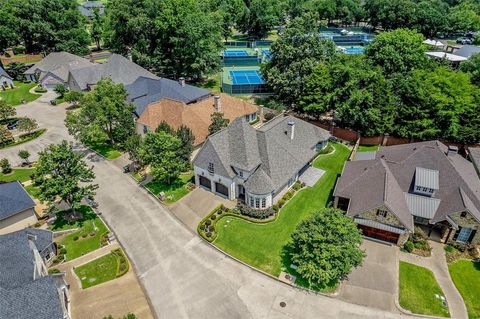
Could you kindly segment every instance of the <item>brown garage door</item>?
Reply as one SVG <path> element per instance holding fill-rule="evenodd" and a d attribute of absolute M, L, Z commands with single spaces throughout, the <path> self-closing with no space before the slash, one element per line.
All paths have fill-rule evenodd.
<path fill-rule="evenodd" d="M 207 178 L 203 176 L 199 176 L 199 181 L 201 186 L 208 188 L 210 191 L 211 189 L 211 181 Z"/>
<path fill-rule="evenodd" d="M 365 236 L 392 243 L 396 244 L 397 243 L 399 238 L 399 234 L 379 229 L 367 226 L 362 225 L 358 225 L 358 228 L 362 230 L 364 236 Z"/>
<path fill-rule="evenodd" d="M 228 197 L 229 193 L 228 188 L 224 185 L 216 182 L 215 185 L 216 192 L 227 197 Z"/>

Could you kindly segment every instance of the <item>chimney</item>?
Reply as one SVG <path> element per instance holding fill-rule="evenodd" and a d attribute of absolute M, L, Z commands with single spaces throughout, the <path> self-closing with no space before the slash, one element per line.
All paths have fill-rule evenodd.
<path fill-rule="evenodd" d="M 215 95 L 217 96 L 214 96 L 214 105 L 216 112 L 221 112 L 222 107 L 221 104 L 220 96 L 219 95 Z"/>
<path fill-rule="evenodd" d="M 263 122 L 264 118 L 264 107 L 263 105 L 259 105 L 259 117 Z"/>
<path fill-rule="evenodd" d="M 127 54 L 127 57 L 129 61 L 133 62 L 131 50 L 129 50 Z"/>
<path fill-rule="evenodd" d="M 185 85 L 185 78 L 184 77 L 180 77 L 179 80 L 179 84 L 183 87 L 185 87 L 186 83 Z"/>
<path fill-rule="evenodd" d="M 291 141 L 292 140 L 294 139 L 295 123 L 293 120 L 289 120 L 287 123 L 288 125 L 288 132 L 290 136 Z"/>
<path fill-rule="evenodd" d="M 453 145 L 449 145 L 451 146 L 448 146 L 447 154 L 445 155 L 450 156 L 456 156 L 454 155 L 458 154 L 458 147 Z"/>

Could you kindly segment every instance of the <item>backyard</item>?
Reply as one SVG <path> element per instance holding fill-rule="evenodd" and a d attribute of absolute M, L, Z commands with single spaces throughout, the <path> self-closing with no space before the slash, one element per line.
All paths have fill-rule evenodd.
<path fill-rule="evenodd" d="M 468 311 L 469 318 L 480 318 L 480 277 L 480 262 L 476 262 L 469 260 L 459 260 L 449 264 L 449 271 L 453 281 L 462 296 Z"/>
<path fill-rule="evenodd" d="M 319 155 L 312 165 L 326 171 L 319 181 L 311 188 L 303 189 L 291 199 L 279 212 L 278 218 L 271 223 L 261 224 L 252 223 L 235 217 L 224 217 L 218 223 L 219 234 L 214 244 L 226 252 L 255 267 L 275 276 L 279 275 L 283 267 L 288 267 L 284 259 L 282 263 L 282 254 L 285 246 L 289 241 L 294 230 L 299 222 L 305 219 L 315 211 L 326 206 L 331 200 L 334 185 L 338 176 L 341 172 L 344 163 L 350 154 L 350 150 L 342 144 L 332 144 L 336 152 L 332 154 Z"/>
<path fill-rule="evenodd" d="M 41 94 L 33 94 L 28 91 L 37 85 L 35 82 L 24 83 L 19 81 L 14 81 L 15 88 L 0 92 L 0 99 L 5 100 L 9 104 L 16 106 L 21 104 L 23 100 L 30 102 L 35 100 L 41 96 Z"/>
<path fill-rule="evenodd" d="M 400 281 L 399 302 L 402 307 L 414 313 L 433 316 L 449 317 L 449 313 L 448 308 L 442 305 L 442 300 L 435 296 L 444 296 L 442 291 L 437 282 L 432 272 L 425 268 L 405 262 L 400 261 Z"/>
<path fill-rule="evenodd" d="M 117 249 L 103 256 L 89 262 L 74 269 L 75 273 L 81 281 L 82 288 L 84 289 L 109 281 L 121 276 L 128 271 L 128 262 L 120 249 Z"/>
<path fill-rule="evenodd" d="M 72 220 L 66 217 L 69 211 L 64 211 L 57 213 L 57 218 L 54 223 L 48 228 L 53 231 L 59 231 L 73 229 L 78 229 L 78 230 L 65 236 L 65 237 L 60 240 L 59 244 L 64 246 L 66 250 L 66 260 L 71 260 L 88 253 L 101 247 L 106 243 L 104 236 L 109 232 L 105 225 L 90 207 L 86 206 L 82 206 L 76 210 L 83 216 L 79 220 Z"/>
<path fill-rule="evenodd" d="M 145 187 L 157 196 L 163 191 L 165 194 L 165 203 L 170 204 L 175 202 L 190 192 L 188 184 L 193 178 L 193 174 L 190 172 L 188 173 L 181 174 L 179 178 L 170 185 L 164 183 L 159 181 L 153 181 L 145 185 Z"/>
<path fill-rule="evenodd" d="M 378 145 L 360 145 L 359 144 L 357 152 L 369 152 L 376 151 L 380 148 L 379 147 Z"/>

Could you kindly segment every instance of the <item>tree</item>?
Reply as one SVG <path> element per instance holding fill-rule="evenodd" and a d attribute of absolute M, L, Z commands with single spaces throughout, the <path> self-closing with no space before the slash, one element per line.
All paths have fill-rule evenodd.
<path fill-rule="evenodd" d="M 7 71 L 10 76 L 16 80 L 25 80 L 25 77 L 23 73 L 28 69 L 28 66 L 25 64 L 17 62 L 13 62 L 13 63 L 8 64 L 8 68 Z"/>
<path fill-rule="evenodd" d="M 69 103 L 70 103 L 74 106 L 76 106 L 79 102 L 83 94 L 81 92 L 73 91 L 69 91 L 64 94 L 64 100 Z"/>
<path fill-rule="evenodd" d="M 92 168 L 87 166 L 82 158 L 84 154 L 73 151 L 73 145 L 64 140 L 59 144 L 52 144 L 39 153 L 39 157 L 36 169 L 36 181 L 39 186 L 39 198 L 44 201 L 52 205 L 59 199 L 65 202 L 72 211 L 73 216 L 76 216 L 76 207 L 84 197 L 94 197 L 98 185 L 91 183 L 94 181 L 95 175 Z"/>
<path fill-rule="evenodd" d="M 393 30 L 399 28 L 410 28 L 415 22 L 417 18 L 416 15 L 416 7 L 414 2 L 410 0 L 366 0 L 365 5 L 366 15 L 372 26 L 375 27 L 381 26 L 387 30 Z"/>
<path fill-rule="evenodd" d="M 128 153 L 129 154 L 129 158 L 133 163 L 134 169 L 135 171 L 140 164 L 141 163 L 140 148 L 142 144 L 142 139 L 140 135 L 136 133 L 133 133 L 127 140 L 125 144 L 125 149 Z"/>
<path fill-rule="evenodd" d="M 416 5 L 417 9 L 416 14 L 415 29 L 421 33 L 428 38 L 432 38 L 436 36 L 439 32 L 443 32 L 447 31 L 448 26 L 448 22 L 445 18 L 448 14 L 449 9 L 448 4 L 441 0 L 423 0 Z"/>
<path fill-rule="evenodd" d="M 423 43 L 423 36 L 415 31 L 406 29 L 398 29 L 393 31 L 381 33 L 365 48 L 365 55 L 370 62 L 381 67 L 386 75 L 391 75 L 398 72 L 404 74 L 414 69 L 423 68 L 427 65 L 427 58 L 425 54 L 425 47 Z"/>
<path fill-rule="evenodd" d="M 460 66 L 460 70 L 470 75 L 472 83 L 478 85 L 476 86 L 480 85 L 480 54 L 476 54 L 472 55 L 468 60 L 461 63 Z"/>
<path fill-rule="evenodd" d="M 361 232 L 356 226 L 352 219 L 345 215 L 343 211 L 332 208 L 327 208 L 313 214 L 310 218 L 301 222 L 292 235 L 292 242 L 289 244 L 288 249 L 293 264 L 297 265 L 297 272 L 313 286 L 325 287 L 334 285 L 354 268 L 360 266 L 365 254 L 360 248 L 362 240 Z"/>
<path fill-rule="evenodd" d="M 13 142 L 14 140 L 13 136 L 10 130 L 7 129 L 4 125 L 0 125 L 0 146 L 4 146 L 9 144 Z"/>
<path fill-rule="evenodd" d="M 150 166 L 152 175 L 155 179 L 170 185 L 174 182 L 185 168 L 185 164 L 180 156 L 181 150 L 181 142 L 177 137 L 162 131 L 155 133 L 147 133 L 145 136 L 139 152 L 142 162 Z"/>
<path fill-rule="evenodd" d="M 480 29 L 480 6 L 478 3 L 471 1 L 464 1 L 459 4 L 451 8 L 448 17 L 448 21 L 450 26 L 450 30 L 453 31 L 460 32 L 475 31 Z"/>
<path fill-rule="evenodd" d="M 8 160 L 9 159 L 4 158 L 0 160 L 0 166 L 3 174 L 8 174 L 12 171 L 11 166 Z"/>
<path fill-rule="evenodd" d="M 21 150 L 18 152 L 18 156 L 27 164 L 29 164 L 29 160 L 30 154 L 27 150 Z"/>
<path fill-rule="evenodd" d="M 224 118 L 224 117 L 223 113 L 219 112 L 215 112 L 211 114 L 211 124 L 210 124 L 208 129 L 209 131 L 209 135 L 213 134 L 219 131 L 228 126 L 229 122 L 230 122 L 229 119 Z"/>
<path fill-rule="evenodd" d="M 226 41 L 232 34 L 232 29 L 236 25 L 245 9 L 245 3 L 241 0 L 206 0 L 207 4 L 207 10 L 213 12 L 217 11 L 221 17 L 222 21 L 222 36 Z"/>
<path fill-rule="evenodd" d="M 284 2 L 280 0 L 244 0 L 246 7 L 242 15 L 239 20 L 238 24 L 239 30 L 254 38 L 264 38 L 273 27 L 280 24 L 282 19 L 282 15 L 284 11 Z"/>
<path fill-rule="evenodd" d="M 59 96 L 59 98 L 63 98 L 65 94 L 67 91 L 67 89 L 64 84 L 57 84 L 54 89 L 54 90 Z"/>
<path fill-rule="evenodd" d="M 162 131 L 169 134 L 173 135 L 175 131 L 174 130 L 167 122 L 163 121 L 162 120 L 156 129 L 155 132 L 157 132 L 157 133 Z"/>
<path fill-rule="evenodd" d="M 180 154 L 181 157 L 185 162 L 187 165 L 190 161 L 190 160 L 194 147 L 195 136 L 194 135 L 192 131 L 189 127 L 182 125 L 177 129 L 176 134 L 176 135 L 179 139 L 181 143 Z"/>
<path fill-rule="evenodd" d="M 96 44 L 97 48 L 97 50 L 101 50 L 101 47 L 100 42 L 102 37 L 103 31 L 103 26 L 104 20 L 103 22 L 103 17 L 100 13 L 98 8 L 94 8 L 93 11 L 93 16 L 91 25 L 90 30 L 90 35 Z"/>
<path fill-rule="evenodd" d="M 10 117 L 12 117 L 16 115 L 16 111 L 15 107 L 9 104 L 4 100 L 0 100 L 0 119 L 4 122 Z"/>
<path fill-rule="evenodd" d="M 27 134 L 30 134 L 39 127 L 35 119 L 27 118 L 22 118 L 18 121 L 17 128 L 18 130 L 22 132 L 27 132 Z"/>
<path fill-rule="evenodd" d="M 273 44 L 271 48 L 271 60 L 262 65 L 262 75 L 268 84 L 279 99 L 291 106 L 299 100 L 305 93 L 305 86 L 307 78 L 317 64 L 331 59 L 335 55 L 336 47 L 333 40 L 320 38 L 319 27 L 311 18 L 297 18 L 289 23 L 284 33 Z"/>
<path fill-rule="evenodd" d="M 67 114 L 66 125 L 70 134 L 84 143 L 102 143 L 106 141 L 113 145 L 117 143 L 123 144 L 134 132 L 134 123 L 133 114 L 134 108 L 131 103 L 126 102 L 127 92 L 122 84 L 116 84 L 109 78 L 104 78 L 98 82 L 94 90 L 85 94 L 81 97 L 79 105 L 81 109 L 71 111 Z"/>

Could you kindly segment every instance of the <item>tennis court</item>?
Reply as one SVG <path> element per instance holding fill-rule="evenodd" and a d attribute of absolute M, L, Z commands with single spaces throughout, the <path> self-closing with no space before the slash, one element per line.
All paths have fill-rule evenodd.
<path fill-rule="evenodd" d="M 255 70 L 234 70 L 229 72 L 233 85 L 255 84 L 263 84 L 265 83 L 260 74 L 259 71 Z"/>
<path fill-rule="evenodd" d="M 360 54 L 364 53 L 364 48 L 362 47 L 349 47 L 351 48 L 346 48 L 346 53 L 349 54 Z"/>
<path fill-rule="evenodd" d="M 244 57 L 248 56 L 248 52 L 245 50 L 224 50 L 224 57 Z"/>

